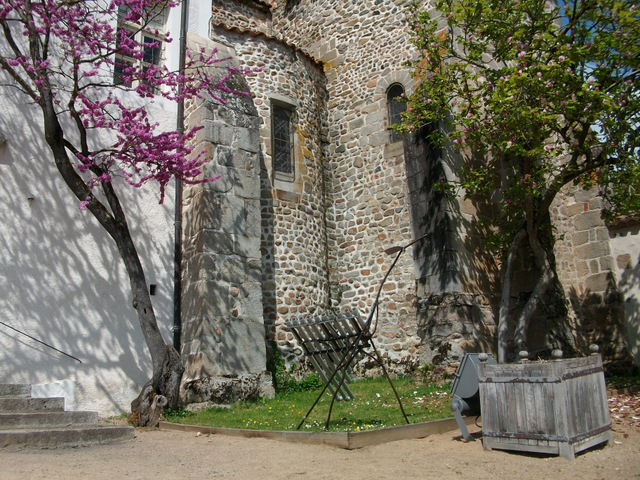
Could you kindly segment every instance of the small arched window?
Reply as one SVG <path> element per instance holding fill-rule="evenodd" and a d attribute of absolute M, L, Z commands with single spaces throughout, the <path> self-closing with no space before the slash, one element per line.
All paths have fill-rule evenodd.
<path fill-rule="evenodd" d="M 402 97 L 404 94 L 404 89 L 402 85 L 398 84 L 394 84 L 387 90 L 387 98 L 389 121 L 389 126 L 396 124 L 400 124 L 402 121 L 402 114 L 406 109 L 407 107 L 406 103 Z M 391 129 L 391 142 L 394 142 L 402 140 L 402 135 Z"/>

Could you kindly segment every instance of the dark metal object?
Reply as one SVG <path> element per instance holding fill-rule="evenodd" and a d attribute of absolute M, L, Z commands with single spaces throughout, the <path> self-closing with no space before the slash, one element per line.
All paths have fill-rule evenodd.
<path fill-rule="evenodd" d="M 292 330 L 299 343 L 303 349 L 306 357 L 311 361 L 316 371 L 333 395 L 336 395 L 338 400 L 353 400 L 353 394 L 346 383 L 351 380 L 348 370 L 337 370 L 353 347 L 364 349 L 368 347 L 369 337 L 360 335 L 365 324 L 357 310 L 352 311 L 347 308 L 342 314 L 330 312 L 321 316 L 302 319 L 294 318 L 286 323 L 287 327 Z M 337 371 L 335 377 L 329 381 L 333 371 Z M 355 345 L 355 341 L 360 338 L 360 345 Z"/>
<path fill-rule="evenodd" d="M 455 374 L 455 378 L 450 391 L 452 397 L 451 408 L 455 419 L 466 441 L 475 440 L 470 434 L 462 417 L 463 414 L 468 415 L 475 415 L 479 416 L 481 412 L 480 405 L 479 388 L 478 365 L 485 356 L 487 364 L 495 364 L 496 362 L 491 354 L 481 353 L 465 353 L 463 358 Z"/>
<path fill-rule="evenodd" d="M 324 429 L 328 430 L 333 406 L 336 398 L 347 399 L 353 398 L 353 394 L 345 383 L 349 378 L 349 371 L 357 358 L 367 354 L 382 369 L 395 395 L 406 423 L 410 424 L 399 396 L 386 369 L 382 358 L 374 344 L 371 340 L 377 328 L 377 319 L 373 325 L 373 318 L 377 313 L 382 289 L 389 275 L 397 263 L 402 253 L 410 246 L 423 239 L 425 235 L 404 246 L 394 246 L 385 250 L 386 255 L 397 254 L 379 286 L 374 302 L 367 320 L 363 322 L 357 310 L 346 309 L 343 316 L 333 316 L 333 319 L 316 321 L 306 320 L 302 322 L 297 320 L 286 322 L 287 327 L 291 328 L 307 354 L 311 359 L 324 382 L 325 386 L 298 426 L 298 431 L 329 387 L 333 395 Z M 369 348 L 374 351 L 368 353 Z"/>
<path fill-rule="evenodd" d="M 0 325 L 1 324 L 16 332 L 21 334 L 39 343 L 72 359 L 78 361 L 76 362 L 82 363 L 82 361 L 74 356 L 71 355 L 36 338 L 9 325 L 4 322 L 0 321 Z"/>
<path fill-rule="evenodd" d="M 293 332 L 325 384 L 317 398 L 297 427 L 299 431 L 328 388 L 332 393 L 332 397 L 327 418 L 324 429 L 328 430 L 333 407 L 335 400 L 353 400 L 353 395 L 346 382 L 351 379 L 350 370 L 355 361 L 365 355 L 369 356 L 383 371 L 395 395 L 406 422 L 410 423 L 406 414 L 399 396 L 385 367 L 381 356 L 371 340 L 371 335 L 366 327 L 371 324 L 371 314 L 366 324 L 361 318 L 358 311 L 346 309 L 342 315 L 325 315 L 316 321 L 307 319 L 302 321 L 296 319 L 286 323 Z M 370 347 L 374 352 L 367 352 Z"/>

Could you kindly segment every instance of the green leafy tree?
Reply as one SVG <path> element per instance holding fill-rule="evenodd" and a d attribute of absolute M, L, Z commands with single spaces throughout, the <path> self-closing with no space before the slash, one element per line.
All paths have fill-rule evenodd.
<path fill-rule="evenodd" d="M 639 132 L 640 114 L 640 17 L 634 0 L 572 0 L 556 4 L 543 0 L 437 0 L 428 9 L 415 2 L 411 19 L 412 39 L 420 54 L 412 65 L 417 86 L 408 99 L 404 128 L 410 130 L 440 121 L 441 128 L 430 130 L 431 141 L 452 145 L 459 151 L 464 163 L 455 180 L 443 186 L 473 199 L 491 201 L 495 207 L 490 220 L 491 233 L 488 243 L 501 253 L 504 277 L 498 324 L 499 361 L 506 361 L 508 308 L 514 260 L 519 249 L 527 243 L 540 275 L 536 285 L 515 325 L 516 349 L 525 348 L 527 325 L 555 276 L 549 210 L 560 189 L 571 184 L 598 188 L 607 206 L 604 216 L 640 212 Z"/>

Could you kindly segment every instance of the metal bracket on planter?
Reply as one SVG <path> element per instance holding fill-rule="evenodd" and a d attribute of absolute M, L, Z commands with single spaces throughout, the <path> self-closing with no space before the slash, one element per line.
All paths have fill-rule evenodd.
<path fill-rule="evenodd" d="M 457 423 L 458 427 L 466 441 L 475 441 L 475 439 L 470 433 L 462 416 L 462 412 L 469 410 L 469 406 L 461 398 L 456 395 L 454 395 L 450 406 L 454 417 Z"/>
<path fill-rule="evenodd" d="M 497 363 L 491 354 L 481 353 L 465 353 L 463 358 L 455 374 L 455 378 L 450 391 L 452 397 L 451 408 L 452 412 L 465 441 L 475 440 L 468 430 L 463 418 L 462 414 L 473 415 L 480 415 L 479 381 L 478 370 L 478 365 L 481 360 L 480 356 L 486 359 L 487 363 L 493 364 Z"/>

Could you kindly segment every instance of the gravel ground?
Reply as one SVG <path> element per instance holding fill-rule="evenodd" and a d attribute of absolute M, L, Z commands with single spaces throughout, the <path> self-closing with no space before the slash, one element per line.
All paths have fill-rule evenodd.
<path fill-rule="evenodd" d="M 423 439 L 398 441 L 349 451 L 329 446 L 287 443 L 267 439 L 230 437 L 222 435 L 202 435 L 186 432 L 151 429 L 138 429 L 134 440 L 109 445 L 49 450 L 0 451 L 0 480 L 25 479 L 226 479 L 311 479 L 372 480 L 437 479 L 442 480 L 515 478 L 519 480 L 564 479 L 594 480 L 599 479 L 640 479 L 640 412 L 638 396 L 619 396 L 610 399 L 614 440 L 611 446 L 587 451 L 571 462 L 562 458 L 497 451 L 484 451 L 480 441 L 463 442 L 458 431 L 429 436 Z M 476 428 L 471 430 L 479 437 L 481 432 Z"/>

